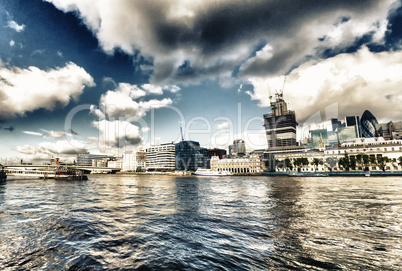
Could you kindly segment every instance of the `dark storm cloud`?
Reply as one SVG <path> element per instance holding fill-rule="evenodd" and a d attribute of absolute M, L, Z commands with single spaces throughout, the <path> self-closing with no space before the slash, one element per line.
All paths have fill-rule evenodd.
<path fill-rule="evenodd" d="M 155 1 L 140 1 L 122 0 L 117 3 L 99 5 L 98 0 L 86 1 L 70 0 L 64 1 L 48 0 L 63 11 L 78 11 L 85 24 L 92 30 L 104 50 L 111 53 L 117 48 L 133 55 L 138 50 L 144 55 L 153 59 L 154 70 L 152 80 L 156 83 L 193 80 L 218 77 L 223 73 L 229 73 L 241 66 L 239 76 L 274 75 L 288 70 L 297 63 L 302 62 L 306 55 L 314 54 L 317 47 L 347 46 L 360 36 L 366 34 L 351 30 L 347 33 L 332 39 L 326 33 L 343 24 L 350 24 L 349 29 L 363 23 L 368 23 L 367 31 L 380 31 L 380 28 L 372 25 L 386 18 L 393 1 L 361 0 L 351 1 L 347 0 L 331 1 L 312 0 L 306 1 L 285 0 L 237 1 L 232 0 L 222 1 Z M 253 48 L 262 41 L 272 46 L 272 57 L 256 54 Z"/>

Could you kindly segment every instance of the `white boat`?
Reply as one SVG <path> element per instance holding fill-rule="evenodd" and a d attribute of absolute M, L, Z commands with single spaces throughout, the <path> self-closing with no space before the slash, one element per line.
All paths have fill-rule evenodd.
<path fill-rule="evenodd" d="M 193 173 L 193 175 L 202 176 L 232 176 L 233 174 L 233 173 L 225 171 L 218 171 L 209 169 L 205 169 L 199 168 L 201 169 L 197 169 L 197 171 Z"/>

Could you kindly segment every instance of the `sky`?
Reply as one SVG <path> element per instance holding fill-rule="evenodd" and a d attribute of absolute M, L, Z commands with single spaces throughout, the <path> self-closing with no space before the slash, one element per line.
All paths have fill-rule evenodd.
<path fill-rule="evenodd" d="M 244 138 L 248 150 L 267 148 L 262 115 L 270 112 L 270 96 L 283 89 L 288 108 L 296 111 L 296 117 L 300 127 L 334 117 L 342 118 L 352 115 L 360 116 L 367 108 L 382 122 L 402 120 L 402 12 L 401 1 L 389 0 L 322 1 L 318 0 L 254 0 L 250 1 L 226 0 L 85 0 L 0 0 L 0 163 L 16 161 L 46 161 L 55 156 L 70 162 L 80 153 L 102 153 L 120 156 L 125 152 L 156 144 L 181 141 L 181 126 L 184 139 L 198 141 L 203 146 L 225 148 L 235 139 Z"/>

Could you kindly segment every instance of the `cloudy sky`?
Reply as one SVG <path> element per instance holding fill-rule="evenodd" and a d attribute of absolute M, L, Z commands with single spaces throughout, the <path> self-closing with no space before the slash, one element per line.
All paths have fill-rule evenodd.
<path fill-rule="evenodd" d="M 296 114 L 299 124 L 349 115 L 361 115 L 367 108 L 381 121 L 402 121 L 402 43 L 402 10 L 400 1 L 388 0 L 323 1 L 319 0 L 255 0 L 251 1 L 223 0 L 157 0 L 30 0 L 0 1 L 0 134 L 2 139 L 0 161 L 46 159 L 57 156 L 68 159 L 79 153 L 105 153 L 121 155 L 123 151 L 153 144 L 180 140 L 180 125 L 186 138 L 198 141 L 205 147 L 226 147 L 233 139 L 244 138 L 249 149 L 267 148 L 262 123 L 262 115 L 269 112 L 269 96 L 281 88 L 285 78 L 284 97 Z"/>

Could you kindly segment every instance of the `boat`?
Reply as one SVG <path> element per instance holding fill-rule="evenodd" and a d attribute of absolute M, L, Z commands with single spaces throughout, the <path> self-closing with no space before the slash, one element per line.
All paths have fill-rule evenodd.
<path fill-rule="evenodd" d="M 7 177 L 7 175 L 5 171 L 3 166 L 0 165 L 2 168 L 0 172 L 0 183 L 2 183 L 6 181 Z"/>
<path fill-rule="evenodd" d="M 288 174 L 288 176 L 293 177 L 328 177 L 329 175 L 330 174 L 320 173 L 316 173 L 310 172 L 312 173 L 304 172 L 292 172 Z"/>
<path fill-rule="evenodd" d="M 54 180 L 67 180 L 69 181 L 72 180 L 88 180 L 87 176 L 83 174 L 83 173 L 81 170 L 73 169 L 61 166 L 55 172 Z"/>
<path fill-rule="evenodd" d="M 203 169 L 199 168 L 201 169 L 197 169 L 197 171 L 193 173 L 193 175 L 202 176 L 232 176 L 233 174 L 233 173 L 225 171 L 220 171 L 208 169 Z"/>

